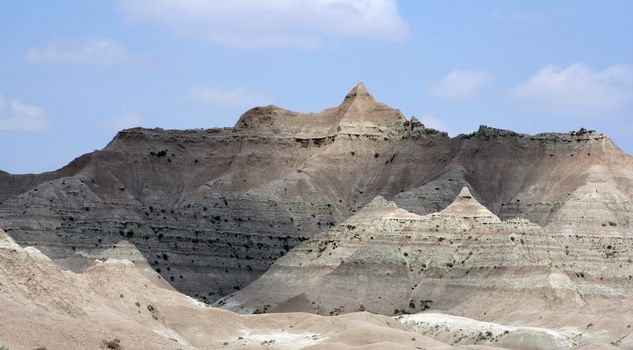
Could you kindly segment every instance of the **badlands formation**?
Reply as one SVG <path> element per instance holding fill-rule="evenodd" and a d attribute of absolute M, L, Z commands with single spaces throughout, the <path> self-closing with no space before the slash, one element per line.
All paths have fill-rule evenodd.
<path fill-rule="evenodd" d="M 104 262 L 100 261 L 81 274 L 60 270 L 58 266 L 35 248 L 22 248 L 0 230 L 0 298 L 2 316 L 0 320 L 0 349 L 61 349 L 66 350 L 101 349 L 300 349 L 453 349 L 450 345 L 423 335 L 395 320 L 385 316 L 359 313 L 336 317 L 326 317 L 302 313 L 259 315 L 240 315 L 224 310 L 213 308 L 175 291 L 151 269 L 141 269 L 128 260 L 110 258 Z"/>
<path fill-rule="evenodd" d="M 633 203 L 633 160 L 604 135 L 583 129 L 564 134 L 525 135 L 484 126 L 474 133 L 451 138 L 377 101 L 359 83 L 338 106 L 318 113 L 297 113 L 274 106 L 256 107 L 244 113 L 233 128 L 196 130 L 129 129 L 121 131 L 103 150 L 83 155 L 61 169 L 43 174 L 12 175 L 0 171 L 0 226 L 8 235 L 0 235 L 0 291 L 4 319 L 0 322 L 0 344 L 15 349 L 98 348 L 104 339 L 119 337 L 124 349 L 185 348 L 423 348 L 427 349 L 500 347 L 524 349 L 633 347 Z"/>

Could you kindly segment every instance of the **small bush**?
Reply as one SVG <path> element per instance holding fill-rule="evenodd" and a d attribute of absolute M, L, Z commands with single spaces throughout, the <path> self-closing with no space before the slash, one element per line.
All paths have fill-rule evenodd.
<path fill-rule="evenodd" d="M 103 340 L 103 346 L 104 346 L 108 349 L 118 350 L 122 349 L 122 348 L 120 344 L 120 339 L 116 338 L 115 339 L 109 340 Z"/>

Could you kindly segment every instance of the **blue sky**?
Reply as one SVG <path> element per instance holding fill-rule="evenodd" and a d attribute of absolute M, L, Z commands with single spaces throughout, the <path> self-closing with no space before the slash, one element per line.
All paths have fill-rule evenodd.
<path fill-rule="evenodd" d="M 104 147 L 120 128 L 136 126 L 171 128 L 203 128 L 233 125 L 243 111 L 257 105 L 273 104 L 299 111 L 317 111 L 338 104 L 348 90 L 361 80 L 378 100 L 400 109 L 407 117 L 415 116 L 429 126 L 448 131 L 450 135 L 475 131 L 480 123 L 527 133 L 577 130 L 580 126 L 606 133 L 626 152 L 633 154 L 633 1 L 433 1 L 343 0 L 210 0 L 22 1 L 0 0 L 0 169 L 14 173 L 40 172 L 59 168 L 81 154 Z"/>

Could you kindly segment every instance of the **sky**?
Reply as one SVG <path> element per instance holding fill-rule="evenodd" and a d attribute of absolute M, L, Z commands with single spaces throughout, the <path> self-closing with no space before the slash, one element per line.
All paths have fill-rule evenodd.
<path fill-rule="evenodd" d="M 0 169 L 13 173 L 36 173 L 58 169 L 80 155 L 106 146 L 120 129 L 137 126 L 176 129 L 233 126 L 241 114 L 251 107 L 272 104 L 300 112 L 314 112 L 339 104 L 348 91 L 362 81 L 376 99 L 400 109 L 407 118 L 414 116 L 428 126 L 448 132 L 451 136 L 475 131 L 482 124 L 530 134 L 552 131 L 565 132 L 584 127 L 608 134 L 626 153 L 633 154 L 633 1 L 515 1 L 319 0 L 139 0 L 87 1 L 83 0 L 31 1 L 0 0 Z"/>

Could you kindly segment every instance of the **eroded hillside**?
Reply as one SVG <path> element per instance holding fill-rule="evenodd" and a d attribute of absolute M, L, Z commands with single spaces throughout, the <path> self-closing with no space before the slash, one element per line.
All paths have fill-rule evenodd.
<path fill-rule="evenodd" d="M 85 257 L 95 255 L 125 239 L 138 248 L 152 268 L 177 289 L 205 301 L 212 301 L 246 286 L 289 250 L 316 234 L 332 228 L 353 215 L 379 194 L 414 214 L 425 215 L 446 208 L 464 185 L 470 187 L 482 204 L 500 218 L 524 218 L 543 227 L 549 234 L 562 236 L 564 253 L 577 259 L 575 270 L 589 272 L 604 254 L 616 259 L 622 256 L 619 240 L 632 234 L 633 160 L 602 134 L 583 130 L 566 134 L 523 135 L 483 126 L 473 134 L 449 138 L 445 133 L 426 128 L 414 119 L 408 120 L 397 110 L 376 101 L 360 83 L 346 96 L 339 106 L 316 113 L 301 114 L 273 106 L 253 108 L 243 115 L 234 128 L 195 130 L 130 129 L 122 131 L 102 150 L 83 155 L 58 171 L 36 175 L 0 174 L 0 225 L 20 244 L 35 246 L 64 267 L 79 271 L 94 263 Z"/>

